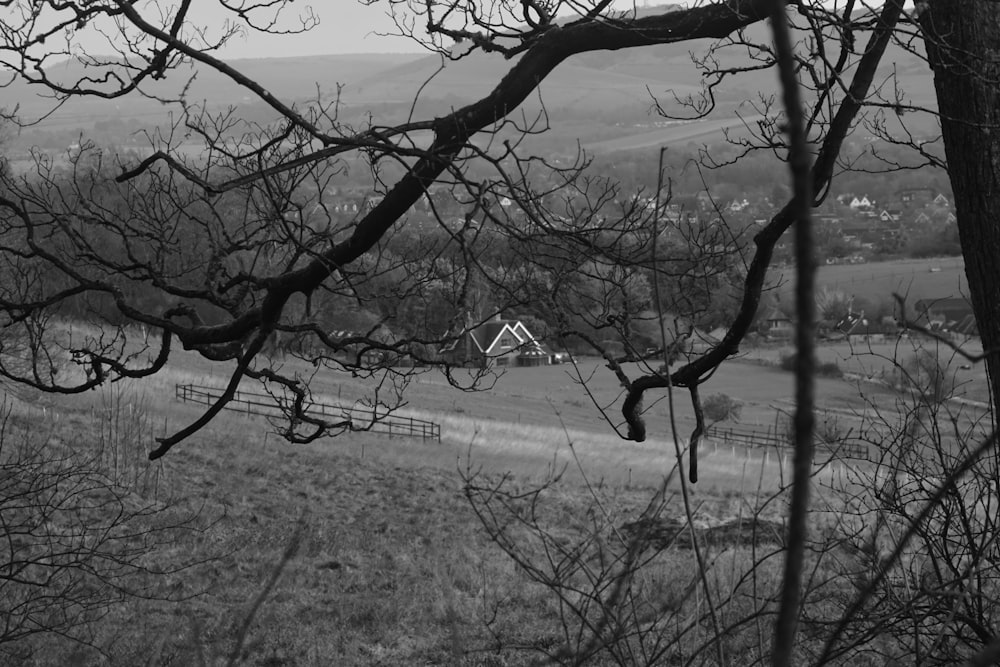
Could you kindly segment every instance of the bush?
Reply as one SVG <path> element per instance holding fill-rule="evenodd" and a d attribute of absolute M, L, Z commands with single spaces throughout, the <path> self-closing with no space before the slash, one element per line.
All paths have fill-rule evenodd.
<path fill-rule="evenodd" d="M 201 517 L 173 508 L 168 502 L 147 498 L 157 495 L 156 476 L 159 466 L 138 467 L 141 431 L 149 427 L 143 396 L 137 397 L 117 384 L 104 396 L 93 447 L 81 436 L 69 446 L 65 432 L 56 428 L 58 420 L 31 413 L 28 408 L 15 409 L 13 403 L 0 393 L 0 515 L 4 524 L 0 536 L 0 663 L 19 664 L 32 658 L 35 664 L 56 664 L 49 659 L 70 650 L 104 650 L 96 644 L 104 620 L 135 601 L 168 601 L 179 598 L 172 576 L 187 569 L 191 561 L 160 561 L 183 535 L 201 530 Z"/>
<path fill-rule="evenodd" d="M 843 372 L 838 363 L 834 361 L 830 362 L 823 362 L 818 364 L 816 372 L 819 377 L 839 379 L 843 377 Z"/>
<path fill-rule="evenodd" d="M 817 364 L 816 371 L 816 375 L 820 377 L 838 379 L 843 377 L 843 372 L 836 361 L 822 362 Z M 790 372 L 794 372 L 797 355 L 793 353 L 787 354 L 781 356 L 779 363 L 780 368 Z"/>
<path fill-rule="evenodd" d="M 716 423 L 729 420 L 734 421 L 739 421 L 742 407 L 742 402 L 726 394 L 718 393 L 706 397 L 702 402 L 702 408 L 705 419 L 710 426 Z"/>
<path fill-rule="evenodd" d="M 925 349 L 918 349 L 908 358 L 898 365 L 895 371 L 895 384 L 900 390 L 914 393 L 925 401 L 936 404 L 948 399 L 954 393 L 955 385 L 955 379 L 953 375 L 949 375 L 947 364 L 941 361 L 936 351 Z"/>
<path fill-rule="evenodd" d="M 795 367 L 797 356 L 794 352 L 789 354 L 783 354 L 780 358 L 779 365 L 781 369 L 786 371 L 793 372 Z"/>

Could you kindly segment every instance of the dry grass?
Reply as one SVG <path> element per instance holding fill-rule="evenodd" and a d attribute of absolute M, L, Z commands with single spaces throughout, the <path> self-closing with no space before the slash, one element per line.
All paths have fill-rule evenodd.
<path fill-rule="evenodd" d="M 967 280 L 964 271 L 964 263 L 961 257 L 942 257 L 922 259 L 906 259 L 851 265 L 820 265 L 816 287 L 840 291 L 874 302 L 890 302 L 894 293 L 906 296 L 910 303 L 920 299 L 965 295 L 969 294 Z M 783 297 L 791 292 L 792 280 L 783 280 L 781 288 Z M 786 278 L 792 272 L 786 271 Z"/>
<path fill-rule="evenodd" d="M 583 526 L 594 499 L 583 478 L 623 523 L 635 516 L 675 464 L 673 442 L 659 438 L 640 444 L 619 439 L 581 398 L 563 369 L 519 369 L 510 371 L 488 395 L 449 392 L 431 376 L 422 376 L 406 412 L 442 422 L 443 443 L 357 434 L 304 446 L 291 446 L 270 434 L 265 420 L 224 412 L 210 427 L 177 447 L 156 467 L 158 492 L 181 510 L 196 510 L 217 520 L 211 532 L 192 533 L 155 558 L 215 559 L 169 583 L 179 591 L 200 594 L 179 604 L 134 600 L 101 622 L 99 635 L 107 655 L 59 642 L 50 643 L 34 664 L 72 655 L 76 664 L 223 664 L 235 650 L 235 664 L 272 665 L 382 664 L 528 665 L 538 655 L 512 647 L 548 645 L 558 639 L 558 619 L 549 594 L 527 579 L 483 532 L 463 493 L 459 472 L 479 471 L 489 479 L 510 472 L 514 483 L 527 489 L 565 467 L 564 478 L 552 497 L 552 525 Z M 708 527 L 757 513 L 778 520 L 784 508 L 779 502 L 760 507 L 783 485 L 786 462 L 777 456 L 705 443 L 700 465 L 701 480 L 694 490 L 696 526 Z M 193 420 L 198 408 L 174 401 L 174 383 L 222 384 L 223 369 L 207 370 L 182 357 L 182 362 L 146 384 L 127 387 L 120 407 L 141 401 L 148 413 L 142 428 L 129 432 L 135 452 L 148 451 L 152 437 Z M 101 415 L 106 413 L 110 395 L 95 392 L 39 407 L 23 406 L 25 419 L 45 420 L 65 439 L 83 448 L 101 440 Z M 679 599 L 695 575 L 689 553 L 670 551 L 646 573 L 649 591 Z M 714 579 L 723 589 L 749 558 L 721 545 L 712 554 Z M 332 397 L 353 387 L 321 377 L 317 389 Z M 249 615 L 268 578 L 279 575 L 255 614 Z M 819 487 L 835 483 L 837 467 L 822 470 Z M 610 382 L 594 387 L 599 397 L 613 397 L 618 390 Z M 653 420 L 664 434 L 668 416 L 660 403 Z M 743 634 L 732 638 L 734 651 L 754 642 Z M 679 502 L 671 501 L 666 515 L 683 518 Z M 735 384 L 753 383 L 736 370 Z"/>

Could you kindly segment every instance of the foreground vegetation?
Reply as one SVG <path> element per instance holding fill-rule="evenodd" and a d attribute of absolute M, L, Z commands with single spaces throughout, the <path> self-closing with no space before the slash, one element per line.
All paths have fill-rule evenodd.
<path fill-rule="evenodd" d="M 510 370 L 487 395 L 436 391 L 432 376 L 422 377 L 419 406 L 445 423 L 443 443 L 365 435 L 293 446 L 273 436 L 265 420 L 224 413 L 179 456 L 150 464 L 143 459 L 153 433 L 197 409 L 175 402 L 166 382 L 152 396 L 136 383 L 55 403 L 24 395 L 11 401 L 2 454 L 9 457 L 12 444 L 29 441 L 52 448 L 70 444 L 76 456 L 95 456 L 134 505 L 156 509 L 171 539 L 150 542 L 130 580 L 141 595 L 124 594 L 63 637 L 44 634 L 0 645 L 11 664 L 239 664 L 272 665 L 379 664 L 533 665 L 542 656 L 569 664 L 584 656 L 589 664 L 707 664 L 767 661 L 769 624 L 780 579 L 787 464 L 779 454 L 724 446 L 702 452 L 702 480 L 696 488 L 684 488 L 670 441 L 626 443 L 609 438 L 607 424 L 584 422 L 561 428 L 558 414 L 593 407 L 541 400 L 570 378 L 565 367 Z M 816 658 L 837 619 L 901 527 L 892 508 L 876 504 L 870 492 L 900 460 L 878 457 L 874 463 L 835 461 L 815 467 L 813 509 L 809 631 L 800 647 L 802 661 Z M 786 371 L 752 364 L 730 364 L 734 376 L 718 379 L 731 390 L 756 390 L 758 411 L 790 390 Z M 905 650 L 901 639 L 868 637 L 863 613 L 848 648 L 834 664 L 877 664 Z M 925 573 L 926 548 L 915 547 L 896 571 L 885 593 L 897 597 Z M 866 405 L 855 384 L 831 379 L 820 384 L 825 400 Z M 212 380 L 182 358 L 169 377 L 173 381 Z M 907 486 L 905 511 L 920 494 Z M 581 629 L 601 626 L 596 643 Z"/>
<path fill-rule="evenodd" d="M 920 215 L 919 254 L 964 251 L 971 301 L 983 340 L 991 396 L 1000 393 L 1000 320 L 994 307 L 996 192 L 1000 192 L 989 158 L 1000 108 L 991 53 L 1000 19 L 995 3 L 940 1 L 912 13 L 895 0 L 880 7 L 732 0 L 628 12 L 607 1 L 432 0 L 383 2 L 401 34 L 430 50 L 439 63 L 496 56 L 500 66 L 475 99 L 433 111 L 417 104 L 342 118 L 340 95 L 278 96 L 220 57 L 225 42 L 244 34 L 293 34 L 319 25 L 307 9 L 295 22 L 291 0 L 216 3 L 227 20 L 203 25 L 193 2 L 7 2 L 0 51 L 11 80 L 48 92 L 52 110 L 75 99 L 154 99 L 174 114 L 168 129 L 146 133 L 143 153 L 111 153 L 82 137 L 63 164 L 37 152 L 25 173 L 0 166 L 0 377 L 47 394 L 88 396 L 91 404 L 45 406 L 89 416 L 64 432 L 54 416 L 10 412 L 5 425 L 4 598 L 13 661 L 209 662 L 557 662 L 567 664 L 923 664 L 990 663 L 998 658 L 997 456 L 981 406 L 949 399 L 953 383 L 939 356 L 919 349 L 870 381 L 858 430 L 820 426 L 823 380 L 839 383 L 837 363 L 816 364 L 819 240 L 812 219 L 844 169 L 900 171 L 947 163 L 956 213 L 943 196 Z M 780 91 L 738 91 L 760 114 L 728 155 L 700 151 L 690 177 L 733 160 L 752 170 L 755 151 L 789 165 L 790 179 L 770 180 L 762 219 L 735 196 L 728 208 L 748 215 L 728 222 L 706 189 L 694 196 L 710 216 L 691 216 L 671 200 L 671 166 L 660 148 L 653 187 L 640 193 L 599 171 L 584 151 L 555 155 L 527 141 L 559 120 L 539 98 L 571 60 L 668 45 L 686 49 L 714 39 L 693 57 L 703 96 L 657 94 L 656 112 L 690 120 L 710 116 L 724 84 L 779 73 Z M 536 319 L 569 351 L 598 355 L 600 375 L 577 374 L 568 408 L 597 407 L 602 429 L 557 428 L 563 406 L 542 427 L 458 410 L 446 479 L 479 528 L 455 540 L 438 528 L 420 496 L 448 509 L 431 476 L 393 470 L 391 457 L 366 470 L 316 449 L 326 434 L 359 439 L 363 461 L 373 458 L 364 420 L 310 410 L 310 398 L 330 372 L 351 384 L 347 402 L 407 410 L 415 366 L 436 367 L 455 385 L 488 390 L 491 372 L 464 373 L 481 333 L 505 314 Z M 768 317 L 774 337 L 794 335 L 796 349 L 781 358 L 796 380 L 783 442 L 757 460 L 731 452 L 727 479 L 708 464 L 726 457 L 705 437 L 704 406 L 715 420 L 753 415 L 780 369 L 759 370 L 747 405 L 698 394 L 755 337 L 773 266 L 791 259 L 796 271 L 794 318 Z M 225 366 L 224 392 L 195 415 L 182 406 L 121 399 L 131 380 L 165 388 L 185 350 Z M 277 429 L 297 450 L 262 440 L 223 417 L 245 379 L 285 397 Z M 842 226 L 830 259 L 858 262 L 857 248 L 895 254 L 905 245 L 902 213 L 868 211 L 887 224 L 878 237 Z M 216 113 L 186 86 L 184 70 L 195 62 L 232 81 L 252 104 Z M 937 109 L 899 93 L 900 51 L 915 49 L 919 68 L 933 71 Z M 538 362 L 545 350 L 501 329 L 498 346 Z M 178 475 L 138 465 L 133 446 L 153 459 L 186 453 Z M 536 465 L 517 475 L 480 453 L 510 444 L 508 457 Z M 357 469 L 359 485 L 341 507 L 327 507 L 324 485 L 350 484 Z M 609 460 L 599 438 L 606 428 L 636 445 Z M 708 345 L 681 342 L 690 324 L 724 331 Z M 914 134 L 914 115 L 941 127 L 943 148 Z M 868 441 L 859 463 L 837 461 L 837 443 Z M 914 161 L 884 155 L 858 129 L 888 144 L 905 144 Z M 34 123 L 14 108 L 0 114 L 21 128 Z M 74 338 L 65 318 L 94 327 Z M 324 589 L 317 570 L 344 577 Z M 752 33 L 768 19 L 773 40 Z M 483 583 L 462 574 L 472 561 Z M 942 237 L 932 225 L 955 219 Z"/>

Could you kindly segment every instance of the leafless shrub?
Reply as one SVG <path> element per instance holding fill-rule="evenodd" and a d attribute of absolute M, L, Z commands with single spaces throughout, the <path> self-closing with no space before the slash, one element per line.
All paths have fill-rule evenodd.
<path fill-rule="evenodd" d="M 96 428 L 96 441 L 93 454 L 100 462 L 103 470 L 117 484 L 141 494 L 155 497 L 158 481 L 165 466 L 157 464 L 150 465 L 148 453 L 154 443 L 154 429 L 148 395 L 134 383 L 120 382 L 101 389 L 99 405 L 90 411 Z"/>
<path fill-rule="evenodd" d="M 96 625 L 107 614 L 132 598 L 171 598 L 165 579 L 193 564 L 186 558 L 163 563 L 157 557 L 158 549 L 169 547 L 182 533 L 203 528 L 199 517 L 171 511 L 165 503 L 148 501 L 123 484 L 106 468 L 106 454 L 60 440 L 58 430 L 39 424 L 39 417 L 19 415 L 6 400 L 0 412 L 0 544 L 0 653 L 17 662 L 37 653 L 52 656 L 53 647 L 67 640 L 97 649 Z"/>
<path fill-rule="evenodd" d="M 706 421 L 706 428 L 723 421 L 739 421 L 742 410 L 742 403 L 738 400 L 726 394 L 721 393 L 717 393 L 708 396 L 703 400 L 701 405 Z"/>
<path fill-rule="evenodd" d="M 822 655 L 826 661 L 861 660 L 895 662 L 899 664 L 961 664 L 972 660 L 992 643 L 1000 584 L 1000 551 L 998 547 L 998 465 L 988 411 L 950 402 L 937 379 L 939 366 L 923 356 L 903 360 L 896 370 L 911 379 L 931 365 L 932 371 L 915 391 L 907 391 L 895 406 L 873 404 L 869 436 L 882 454 L 872 466 L 852 468 L 841 493 L 844 500 L 838 523 L 851 569 L 840 572 L 853 585 Z"/>

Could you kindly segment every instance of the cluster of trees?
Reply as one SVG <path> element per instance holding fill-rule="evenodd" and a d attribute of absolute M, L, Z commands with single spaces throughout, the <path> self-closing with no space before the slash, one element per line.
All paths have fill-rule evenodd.
<path fill-rule="evenodd" d="M 1000 317 L 995 258 L 1000 244 L 995 128 L 1000 124 L 1000 66 L 989 56 L 1000 39 L 1000 6 L 989 0 L 943 0 L 909 13 L 895 0 L 879 7 L 765 0 L 729 0 L 637 16 L 607 0 L 446 0 L 385 2 L 400 30 L 448 61 L 475 52 L 510 60 L 509 71 L 486 97 L 436 117 L 348 125 L 339 117 L 336 100 L 303 105 L 280 100 L 217 55 L 220 46 L 243 30 L 294 31 L 303 25 L 279 19 L 291 2 L 218 3 L 230 22 L 201 27 L 192 4 L 97 2 L 5 3 L 0 56 L 11 75 L 50 92 L 55 103 L 75 97 L 131 98 L 187 62 L 215 69 L 272 110 L 273 123 L 215 111 L 183 96 L 161 100 L 176 112 L 175 131 L 153 134 L 144 157 L 119 159 L 85 146 L 63 176 L 41 155 L 30 174 L 0 176 L 0 323 L 6 335 L 30 341 L 28 365 L 0 363 L 0 375 L 43 391 L 75 393 L 123 378 L 144 378 L 164 371 L 177 343 L 231 369 L 225 393 L 193 423 L 161 438 L 150 457 L 161 457 L 216 416 L 245 379 L 258 380 L 304 398 L 309 386 L 261 354 L 274 335 L 295 335 L 317 367 L 392 377 L 395 371 L 341 356 L 330 326 L 365 309 L 404 328 L 391 343 L 367 329 L 359 337 L 373 347 L 416 356 L 498 311 L 543 311 L 555 337 L 579 340 L 604 357 L 624 388 L 618 429 L 623 438 L 645 440 L 644 398 L 684 389 L 701 415 L 698 389 L 737 349 L 753 327 L 776 247 L 785 231 L 794 232 L 797 273 L 796 449 L 782 580 L 772 646 L 773 664 L 790 664 L 799 620 L 813 444 L 814 243 L 810 215 L 831 192 L 848 136 L 866 114 L 896 114 L 917 160 L 947 167 L 955 197 L 957 224 L 990 377 L 1000 390 Z M 724 226 L 696 231 L 679 225 L 664 243 L 657 208 L 667 195 L 664 178 L 647 182 L 655 204 L 621 197 L 621 184 L 591 170 L 588 156 L 556 165 L 521 141 L 560 119 L 516 112 L 553 70 L 573 55 L 698 40 L 718 40 L 701 60 L 706 95 L 686 102 L 695 116 L 711 113 L 714 93 L 744 72 L 771 67 L 780 75 L 781 91 L 757 101 L 763 118 L 725 161 L 762 150 L 788 163 L 791 177 L 786 199 L 750 239 Z M 637 311 L 655 310 L 658 329 L 668 313 L 687 320 L 702 315 L 735 282 L 719 317 L 728 331 L 719 345 L 681 359 L 665 348 L 664 357 L 678 362 L 666 373 L 658 362 L 626 368 L 634 353 L 606 343 L 632 340 Z M 904 112 L 923 112 L 884 82 L 889 44 L 927 52 L 947 161 L 906 132 Z M 305 215 L 324 206 L 322 192 L 360 162 L 380 200 L 356 218 L 323 228 L 304 224 Z M 432 187 L 449 189 L 468 211 L 461 226 L 439 217 L 448 234 L 401 252 L 392 243 L 405 233 L 407 214 Z M 288 402 L 287 438 L 298 442 L 344 431 L 351 424 L 310 415 L 299 400 Z M 106 332 L 69 344 L 55 324 L 65 313 L 100 321 Z M 86 74 L 62 80 L 53 65 L 67 56 L 78 58 Z M 774 44 L 750 38 L 742 31 L 771 17 Z M 967 648 L 971 657 L 996 649 L 989 632 Z M 76 43 L 102 35 L 108 43 L 81 56 Z M 690 477 L 697 478 L 695 450 L 703 422 L 691 436 Z M 501 196 L 516 202 L 516 213 L 489 204 Z M 200 154 L 180 149 L 181 138 L 202 142 Z M 511 249 L 487 262 L 499 238 Z M 822 656 L 838 655 L 839 629 Z M 68 362 L 85 366 L 84 375 L 61 372 Z M 739 67 L 725 61 L 728 53 L 743 54 Z M 158 338 L 134 337 L 139 330 L 160 332 Z M 6 110 L 12 122 L 29 122 Z"/>

